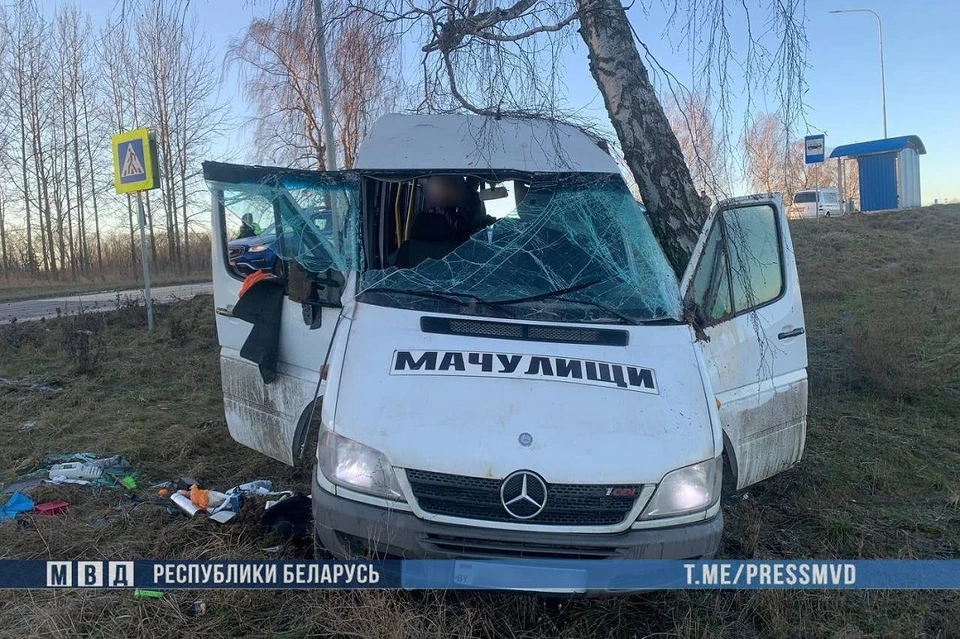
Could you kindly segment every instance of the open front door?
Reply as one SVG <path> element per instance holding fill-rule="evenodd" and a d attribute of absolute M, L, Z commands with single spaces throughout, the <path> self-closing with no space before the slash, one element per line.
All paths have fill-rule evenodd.
<path fill-rule="evenodd" d="M 342 297 L 357 270 L 359 239 L 359 180 L 354 172 L 326 173 L 290 171 L 205 162 L 204 173 L 212 194 L 212 267 L 225 415 L 231 437 L 240 443 L 293 466 L 303 450 L 309 430 L 313 400 L 324 392 L 321 374 L 338 321 Z M 265 383 L 257 364 L 239 355 L 254 325 L 233 316 L 244 278 L 255 271 L 271 272 L 285 281 L 278 328 L 279 342 L 275 379 Z"/>
<path fill-rule="evenodd" d="M 804 449 L 807 408 L 807 356 L 803 312 L 793 249 L 780 195 L 743 197 L 722 202 L 712 214 L 684 280 L 687 304 L 694 308 L 708 341 L 700 341 L 719 411 L 725 446 L 739 489 L 774 475 L 798 462 Z"/>

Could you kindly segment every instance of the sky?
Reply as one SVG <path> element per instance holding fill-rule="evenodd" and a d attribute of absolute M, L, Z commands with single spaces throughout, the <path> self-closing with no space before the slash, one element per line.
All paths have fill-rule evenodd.
<path fill-rule="evenodd" d="M 960 63 L 960 3 L 954 0 L 806 0 L 807 64 L 806 118 L 810 133 L 825 131 L 829 147 L 883 137 L 880 78 L 876 19 L 866 13 L 830 14 L 831 9 L 869 8 L 880 14 L 883 24 L 888 136 L 919 135 L 928 153 L 921 157 L 921 180 L 923 203 L 960 197 Z M 255 15 L 264 13 L 274 0 L 192 0 L 192 5 L 217 54 L 221 57 L 231 39 L 240 35 Z M 689 86 L 692 74 L 685 43 L 674 34 L 672 43 L 661 35 L 666 18 L 659 0 L 650 0 L 646 8 L 636 1 L 628 14 L 637 32 L 663 66 Z M 584 47 L 575 36 L 563 59 L 569 104 L 605 122 L 602 100 L 589 73 Z M 248 113 L 235 68 L 225 72 L 221 95 L 241 118 Z M 117 8 L 119 0 L 84 0 L 82 6 L 96 20 Z M 755 31 L 763 27 L 765 0 L 747 0 Z M 250 127 L 241 127 L 230 145 L 218 146 L 219 152 L 233 157 L 212 158 L 239 160 L 237 143 Z M 730 8 L 734 47 L 742 46 L 743 32 L 738 12 Z M 405 43 L 406 57 L 414 58 L 418 42 Z M 744 109 L 743 96 L 734 99 L 735 108 Z M 753 98 L 762 108 L 765 96 L 758 94 Z M 57 0 L 46 0 L 45 5 L 52 9 Z"/>

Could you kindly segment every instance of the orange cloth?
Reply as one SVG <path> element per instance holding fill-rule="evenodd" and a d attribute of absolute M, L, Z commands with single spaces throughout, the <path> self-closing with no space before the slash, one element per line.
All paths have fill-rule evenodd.
<path fill-rule="evenodd" d="M 276 278 L 273 274 L 259 270 L 252 273 L 245 278 L 239 291 L 238 297 L 241 297 L 259 281 Z"/>
<path fill-rule="evenodd" d="M 196 506 L 204 509 L 208 507 L 210 502 L 209 495 L 209 490 L 201 489 L 196 485 L 191 485 L 189 497 L 192 503 Z"/>

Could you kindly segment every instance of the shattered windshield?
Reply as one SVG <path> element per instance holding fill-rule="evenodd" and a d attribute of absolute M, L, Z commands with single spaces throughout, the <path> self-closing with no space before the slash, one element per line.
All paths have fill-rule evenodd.
<path fill-rule="evenodd" d="M 365 269 L 361 237 L 362 222 L 358 179 L 347 174 L 321 174 L 315 179 L 300 181 L 280 175 L 257 181 L 211 185 L 225 207 L 229 239 L 256 237 L 282 260 L 295 260 L 306 272 L 359 272 L 357 297 L 363 302 L 412 310 L 535 320 L 601 323 L 635 323 L 680 317 L 680 297 L 675 276 L 653 236 L 641 208 L 619 177 L 603 175 L 539 175 L 522 182 L 522 192 L 513 193 L 515 205 L 481 215 L 479 230 L 455 242 L 420 241 L 410 236 L 401 239 L 392 256 L 383 254 L 377 263 L 397 264 L 395 253 L 420 254 L 419 258 L 401 266 Z M 230 252 L 233 265 L 267 269 L 266 262 L 255 261 L 240 249 Z M 411 228 L 416 228 L 419 212 L 413 211 Z M 376 220 L 376 213 L 369 212 L 367 223 Z M 369 239 L 372 247 L 380 240 Z"/>
<path fill-rule="evenodd" d="M 640 322 L 680 317 L 680 299 L 677 282 L 643 215 L 642 210 L 618 176 L 574 176 L 535 177 L 513 210 L 478 231 L 443 257 L 425 259 L 411 268 L 368 269 L 361 277 L 361 300 L 379 304 L 428 311 L 555 321 L 596 322 Z"/>

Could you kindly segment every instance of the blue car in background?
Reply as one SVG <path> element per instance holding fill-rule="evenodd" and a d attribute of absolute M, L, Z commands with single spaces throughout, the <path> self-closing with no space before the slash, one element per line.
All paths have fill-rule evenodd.
<path fill-rule="evenodd" d="M 241 276 L 246 276 L 256 271 L 265 271 L 281 274 L 281 259 L 277 254 L 275 250 L 278 237 L 276 224 L 269 226 L 256 235 L 228 241 L 228 258 L 230 266 Z M 316 228 L 320 234 L 332 234 L 330 210 L 322 209 L 314 213 L 311 218 Z M 293 233 L 292 229 L 285 229 L 284 238 L 288 246 L 292 247 L 296 255 L 295 247 L 299 242 L 299 238 Z"/>

